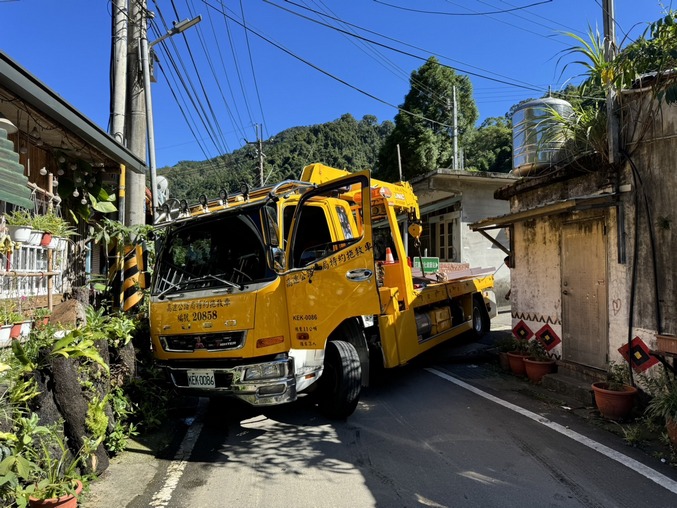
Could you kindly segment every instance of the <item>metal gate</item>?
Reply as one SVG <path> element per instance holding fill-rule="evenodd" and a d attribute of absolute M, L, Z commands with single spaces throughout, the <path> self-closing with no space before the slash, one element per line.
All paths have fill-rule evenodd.
<path fill-rule="evenodd" d="M 564 223 L 562 230 L 561 253 L 562 335 L 562 354 L 564 360 L 597 368 L 605 368 L 607 362 L 608 340 L 608 299 L 606 238 L 604 220 L 599 218 Z"/>

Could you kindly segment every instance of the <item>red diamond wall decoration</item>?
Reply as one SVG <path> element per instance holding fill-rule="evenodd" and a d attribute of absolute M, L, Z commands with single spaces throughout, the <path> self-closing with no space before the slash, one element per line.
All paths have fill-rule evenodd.
<path fill-rule="evenodd" d="M 526 324 L 522 319 L 517 324 L 513 329 L 513 333 L 515 337 L 519 339 L 528 341 L 533 335 L 532 331 Z"/>
<path fill-rule="evenodd" d="M 658 359 L 651 355 L 648 347 L 639 337 L 635 337 L 628 346 L 627 343 L 618 350 L 626 361 L 630 361 L 632 366 L 635 371 L 642 372 L 658 363 Z"/>
<path fill-rule="evenodd" d="M 551 350 L 561 343 L 561 340 L 548 324 L 546 324 L 535 334 L 536 338 L 544 347 L 547 352 Z"/>

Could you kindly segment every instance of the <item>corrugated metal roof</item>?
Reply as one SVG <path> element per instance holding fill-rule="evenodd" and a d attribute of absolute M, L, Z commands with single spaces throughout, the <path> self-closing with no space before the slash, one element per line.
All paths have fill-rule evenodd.
<path fill-rule="evenodd" d="M 19 154 L 14 151 L 14 143 L 8 139 L 6 130 L 0 128 L 0 183 L 0 200 L 18 206 L 28 209 L 32 209 L 34 205 L 31 196 L 31 190 L 27 187 L 28 179 L 24 174 L 24 167 L 19 162 Z"/>
<path fill-rule="evenodd" d="M 58 135 L 50 144 L 57 147 L 63 138 L 62 129 L 71 134 L 70 138 L 77 137 L 85 145 L 99 151 L 118 165 L 123 164 L 129 169 L 140 174 L 146 174 L 146 164 L 127 148 L 119 143 L 53 91 L 0 50 L 0 90 L 4 89 L 11 95 L 21 100 L 16 107 L 11 100 L 3 103 L 6 117 L 14 119 L 17 109 L 29 108 L 48 120 L 53 127 L 53 132 Z M 25 125 L 15 122 L 17 127 L 25 132 L 31 131 L 28 124 L 31 114 L 23 116 Z M 48 136 L 52 130 L 46 129 L 40 136 Z"/>

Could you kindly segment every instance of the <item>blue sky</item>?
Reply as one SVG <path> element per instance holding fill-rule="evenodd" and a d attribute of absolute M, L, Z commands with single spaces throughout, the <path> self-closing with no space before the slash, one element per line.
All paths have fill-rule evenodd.
<path fill-rule="evenodd" d="M 152 85 L 158 168 L 185 160 L 200 160 L 236 149 L 255 138 L 255 124 L 262 125 L 264 140 L 288 128 L 329 122 L 348 112 L 358 119 L 373 114 L 379 121 L 392 120 L 409 89 L 409 76 L 432 54 L 461 73 L 470 72 L 481 120 L 505 114 L 514 103 L 579 80 L 580 67 L 566 66 L 561 53 L 574 42 L 564 32 L 585 36 L 589 28 L 602 30 L 602 0 L 417 0 L 147 0 L 158 28 L 152 28 L 148 40 L 156 40 L 172 22 L 202 15 L 200 24 L 156 47 L 164 73 L 157 71 L 157 82 Z M 0 0 L 0 49 L 105 130 L 108 123 L 110 89 L 109 78 L 111 43 L 111 2 L 84 0 Z M 618 42 L 636 38 L 650 22 L 659 18 L 671 2 L 652 0 L 615 0 Z M 249 27 L 248 37 L 242 25 Z M 344 33 L 358 34 L 362 39 Z"/>

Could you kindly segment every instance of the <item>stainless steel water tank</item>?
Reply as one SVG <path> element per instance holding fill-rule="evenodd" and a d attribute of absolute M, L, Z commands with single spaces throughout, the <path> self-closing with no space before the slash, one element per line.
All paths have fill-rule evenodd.
<path fill-rule="evenodd" d="M 561 157 L 561 149 L 566 139 L 562 125 L 553 120 L 551 110 L 555 110 L 565 118 L 574 114 L 571 104 L 564 100 L 553 98 L 544 98 L 523 103 L 513 114 L 513 174 L 523 176 L 537 172 L 558 162 Z"/>

